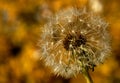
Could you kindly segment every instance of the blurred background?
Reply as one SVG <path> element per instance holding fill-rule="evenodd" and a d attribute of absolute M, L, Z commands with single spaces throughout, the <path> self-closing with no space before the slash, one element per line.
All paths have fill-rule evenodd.
<path fill-rule="evenodd" d="M 61 78 L 63 77 L 53 75 L 48 67 L 44 66 L 44 61 L 40 60 L 39 55 L 36 51 L 39 49 L 37 45 L 42 27 L 48 21 L 49 17 L 58 11 L 67 7 L 76 6 L 82 7 L 86 5 L 87 4 L 87 0 L 0 0 L 0 83 L 86 83 L 84 77 L 80 74 L 75 77 L 69 79 Z M 92 1 L 92 2 L 90 6 L 94 6 L 90 8 L 95 12 L 98 13 L 108 22 L 109 22 L 110 28 L 110 32 L 112 39 L 112 55 L 101 65 L 95 68 L 95 71 L 90 73 L 95 83 L 120 83 L 120 17 L 120 0 L 99 0 L 101 4 L 97 3 L 93 3 L 97 0 L 89 0 Z"/>

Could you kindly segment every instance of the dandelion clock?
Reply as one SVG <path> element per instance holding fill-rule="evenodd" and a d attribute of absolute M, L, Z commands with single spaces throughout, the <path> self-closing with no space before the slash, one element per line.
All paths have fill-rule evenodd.
<path fill-rule="evenodd" d="M 109 54 L 110 52 L 110 39 L 107 27 L 108 27 L 108 23 L 107 23 L 102 19 L 98 16 L 94 14 L 91 12 L 87 12 L 85 8 L 81 9 L 77 8 L 68 8 L 68 9 L 61 11 L 57 13 L 52 17 L 50 18 L 49 22 L 44 25 L 43 28 L 39 44 L 40 50 L 40 57 L 44 60 L 45 64 L 46 65 L 52 68 L 53 72 L 57 75 L 64 76 L 62 77 L 69 78 L 75 76 L 80 73 L 82 73 L 86 77 L 89 82 L 87 83 L 92 83 L 92 80 L 89 75 L 88 72 L 90 70 L 94 71 L 94 68 L 104 61 Z"/>

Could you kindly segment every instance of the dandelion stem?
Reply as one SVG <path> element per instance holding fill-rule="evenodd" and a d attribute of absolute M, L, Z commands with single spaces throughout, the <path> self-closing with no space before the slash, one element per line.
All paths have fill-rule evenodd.
<path fill-rule="evenodd" d="M 83 70 L 83 74 L 87 82 L 88 83 L 93 83 L 93 81 L 88 71 L 88 68 L 84 68 Z"/>

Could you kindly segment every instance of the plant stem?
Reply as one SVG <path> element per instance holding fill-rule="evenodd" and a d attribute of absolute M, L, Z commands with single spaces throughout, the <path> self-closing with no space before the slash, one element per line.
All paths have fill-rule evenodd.
<path fill-rule="evenodd" d="M 83 74 L 87 82 L 88 83 L 93 83 L 93 81 L 89 73 L 87 68 L 84 68 L 83 70 Z"/>

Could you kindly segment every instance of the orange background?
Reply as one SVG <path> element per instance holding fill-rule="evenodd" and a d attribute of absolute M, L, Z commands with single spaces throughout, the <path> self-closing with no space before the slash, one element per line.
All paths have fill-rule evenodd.
<path fill-rule="evenodd" d="M 43 25 L 48 21 L 48 17 L 60 10 L 65 8 L 68 7 L 77 5 L 77 6 L 81 7 L 85 5 L 87 0 L 81 0 L 77 3 L 76 1 L 72 0 L 0 0 L 0 83 L 85 83 L 85 80 L 81 74 L 80 74 L 75 77 L 68 79 L 63 78 L 59 76 L 54 76 L 54 75 L 50 73 L 50 69 L 49 68 L 44 66 L 44 64 L 41 59 L 40 61 L 39 55 L 36 51 L 38 50 L 37 44 L 38 42 L 40 33 Z M 100 14 L 109 22 L 110 28 L 110 33 L 112 37 L 112 54 L 105 62 L 105 63 L 96 67 L 94 72 L 90 72 L 91 75 L 95 83 L 120 83 L 120 0 L 101 0 L 102 2 L 103 8 L 103 12 Z"/>

